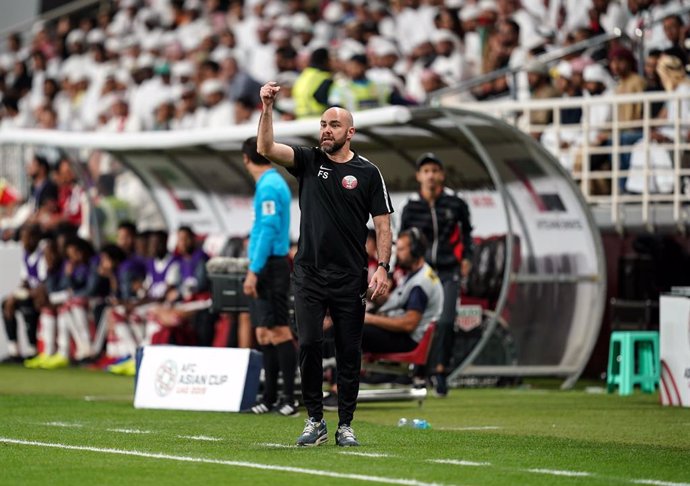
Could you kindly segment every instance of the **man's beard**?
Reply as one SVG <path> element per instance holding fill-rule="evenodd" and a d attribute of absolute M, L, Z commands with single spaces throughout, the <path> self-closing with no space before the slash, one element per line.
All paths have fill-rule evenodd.
<path fill-rule="evenodd" d="M 324 146 L 324 142 L 322 139 L 320 146 L 322 150 L 323 151 L 328 154 L 332 154 L 337 152 L 344 146 L 346 139 L 342 139 L 340 142 L 334 139 L 332 140 L 328 140 L 332 142 L 332 146 L 328 148 Z"/>
<path fill-rule="evenodd" d="M 407 260 L 401 259 L 397 259 L 396 265 L 400 268 L 405 271 L 407 271 L 411 270 L 414 262 L 411 258 Z"/>

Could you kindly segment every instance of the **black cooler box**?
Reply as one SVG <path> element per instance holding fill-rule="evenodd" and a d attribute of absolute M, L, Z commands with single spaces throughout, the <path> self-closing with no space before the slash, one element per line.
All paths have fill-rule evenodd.
<path fill-rule="evenodd" d="M 243 312 L 249 310 L 249 298 L 243 293 L 243 282 L 247 273 L 248 260 L 238 258 L 219 257 L 210 259 L 206 266 L 211 284 L 212 294 L 212 312 Z"/>

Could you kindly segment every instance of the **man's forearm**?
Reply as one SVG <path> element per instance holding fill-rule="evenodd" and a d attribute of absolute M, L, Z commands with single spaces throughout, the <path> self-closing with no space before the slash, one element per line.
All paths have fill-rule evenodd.
<path fill-rule="evenodd" d="M 390 223 L 390 216 L 385 214 L 385 217 L 382 216 L 375 218 L 377 250 L 378 260 L 386 263 L 390 263 L 392 248 L 392 233 Z"/>
<path fill-rule="evenodd" d="M 264 106 L 260 117 L 257 135 L 257 149 L 258 153 L 264 156 L 268 155 L 274 143 L 273 122 L 273 112 L 272 107 L 268 107 Z"/>

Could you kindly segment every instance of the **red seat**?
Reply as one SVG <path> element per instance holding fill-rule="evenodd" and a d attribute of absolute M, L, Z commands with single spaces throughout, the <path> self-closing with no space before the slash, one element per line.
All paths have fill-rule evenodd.
<path fill-rule="evenodd" d="M 413 364 L 418 365 L 422 365 L 426 364 L 430 348 L 431 343 L 435 329 L 436 323 L 432 321 L 429 325 L 422 338 L 419 342 L 416 348 L 408 352 L 390 353 L 365 353 L 364 358 L 367 362 L 382 361 L 388 361 Z"/>

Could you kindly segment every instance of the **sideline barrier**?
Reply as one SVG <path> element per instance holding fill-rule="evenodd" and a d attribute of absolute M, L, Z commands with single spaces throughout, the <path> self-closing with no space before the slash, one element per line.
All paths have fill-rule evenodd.
<path fill-rule="evenodd" d="M 673 406 L 690 407 L 690 298 L 686 292 L 682 295 L 661 295 L 660 300 L 660 345 L 661 367 L 660 398 L 662 405 Z"/>
<path fill-rule="evenodd" d="M 255 403 L 259 387 L 260 372 L 262 368 L 262 354 L 250 349 L 194 347 L 159 345 L 140 348 L 137 353 L 137 367 L 134 402 L 135 408 L 237 412 L 249 409 Z"/>

